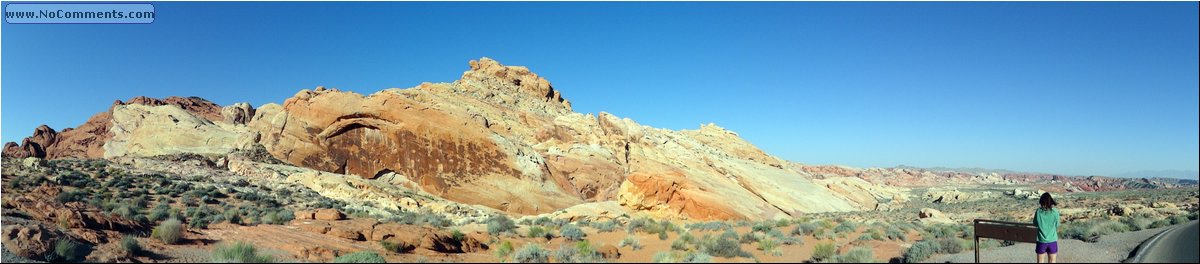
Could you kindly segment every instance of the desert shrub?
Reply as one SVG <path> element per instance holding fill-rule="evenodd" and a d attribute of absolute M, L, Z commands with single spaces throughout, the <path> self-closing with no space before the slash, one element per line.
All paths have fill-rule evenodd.
<path fill-rule="evenodd" d="M 658 232 L 657 237 L 661 240 L 666 240 L 669 238 L 666 229 L 659 229 Z"/>
<path fill-rule="evenodd" d="M 619 242 L 618 247 L 623 247 L 628 246 L 634 250 L 639 250 L 643 247 L 642 246 L 640 242 L 635 236 L 631 235 L 627 236 Z"/>
<path fill-rule="evenodd" d="M 564 245 L 554 252 L 554 259 L 559 263 L 602 263 L 604 260 L 587 241 L 579 241 L 573 246 Z"/>
<path fill-rule="evenodd" d="M 873 240 L 870 234 L 868 233 L 863 233 L 865 234 L 861 234 L 856 240 L 861 241 L 866 241 Z"/>
<path fill-rule="evenodd" d="M 653 220 L 643 217 L 642 218 L 632 219 L 626 226 L 626 233 L 632 234 L 648 225 L 648 223 L 652 222 Z"/>
<path fill-rule="evenodd" d="M 837 255 L 830 259 L 829 262 L 836 263 L 873 263 L 877 261 L 874 259 L 873 252 L 869 248 L 857 247 L 845 253 L 846 254 Z"/>
<path fill-rule="evenodd" d="M 60 239 L 55 244 L 54 251 L 45 258 L 51 262 L 78 262 L 82 260 L 81 251 L 81 246 L 73 241 L 66 239 Z"/>
<path fill-rule="evenodd" d="M 174 244 L 180 241 L 182 237 L 182 223 L 177 219 L 172 218 L 162 222 L 152 230 L 151 236 L 158 239 L 167 244 Z"/>
<path fill-rule="evenodd" d="M 1168 226 L 1172 225 L 1169 219 L 1160 219 L 1155 221 L 1147 228 L 1158 228 Z"/>
<path fill-rule="evenodd" d="M 788 219 L 778 219 L 776 222 L 776 227 L 785 227 L 791 224 L 791 221 Z"/>
<path fill-rule="evenodd" d="M 154 208 L 152 209 L 149 218 L 152 221 L 159 221 L 164 219 L 168 216 L 171 209 L 169 205 L 165 204 L 159 204 Z"/>
<path fill-rule="evenodd" d="M 77 202 L 85 201 L 87 198 L 87 194 L 84 192 L 76 190 L 61 192 L 56 196 L 56 200 L 60 203 Z"/>
<path fill-rule="evenodd" d="M 1188 217 L 1183 215 L 1175 215 L 1168 218 L 1170 225 L 1172 225 L 1184 223 L 1189 221 Z"/>
<path fill-rule="evenodd" d="M 579 227 L 573 224 L 569 224 L 562 226 L 559 232 L 561 237 L 565 238 L 572 241 L 579 241 L 583 239 L 586 235 Z"/>
<path fill-rule="evenodd" d="M 546 229 L 541 226 L 531 226 L 527 229 L 526 233 L 526 237 L 533 238 L 538 238 L 545 237 L 546 235 Z"/>
<path fill-rule="evenodd" d="M 491 217 L 487 220 L 487 229 L 489 234 L 495 235 L 499 235 L 503 233 L 510 233 L 517 227 L 512 220 L 506 216 L 501 214 L 498 214 Z"/>
<path fill-rule="evenodd" d="M 381 247 L 390 252 L 401 253 L 406 253 L 411 251 L 416 248 L 416 246 L 404 241 L 398 240 L 381 240 L 380 243 Z"/>
<path fill-rule="evenodd" d="M 592 223 L 592 227 L 597 229 L 599 233 L 600 232 L 605 233 L 614 231 L 618 225 L 618 222 L 614 219 L 609 219 L 611 220 L 596 222 Z"/>
<path fill-rule="evenodd" d="M 1098 222 L 1094 227 L 1093 225 L 1094 230 L 1100 235 L 1105 235 L 1124 232 L 1130 231 L 1131 226 L 1126 224 L 1114 221 L 1108 220 Z"/>
<path fill-rule="evenodd" d="M 786 245 L 794 245 L 803 244 L 803 240 L 802 237 L 796 236 L 784 236 L 786 237 L 778 238 L 778 239 L 781 244 Z"/>
<path fill-rule="evenodd" d="M 702 252 L 689 251 L 684 254 L 684 257 L 679 261 L 682 263 L 712 263 L 713 261 L 712 256 Z"/>
<path fill-rule="evenodd" d="M 845 221 L 839 224 L 833 229 L 835 233 L 841 234 L 853 232 L 856 228 L 856 225 L 851 222 Z"/>
<path fill-rule="evenodd" d="M 1127 217 L 1122 219 L 1121 221 L 1128 226 L 1130 231 L 1137 231 L 1149 228 L 1149 227 L 1153 222 L 1152 220 L 1146 217 L 1142 216 L 1133 216 L 1131 217 Z"/>
<path fill-rule="evenodd" d="M 459 230 L 457 229 L 452 229 L 451 232 L 451 237 L 456 241 L 462 242 L 465 238 L 465 234 Z"/>
<path fill-rule="evenodd" d="M 885 237 L 883 233 L 884 232 L 877 228 L 871 228 L 868 234 L 870 235 L 872 240 L 885 240 Z"/>
<path fill-rule="evenodd" d="M 709 235 L 700 240 L 700 247 L 703 252 L 709 255 L 729 258 L 743 256 L 750 256 L 750 254 L 742 250 L 738 241 L 736 233 L 731 230 L 728 230 L 720 236 L 715 238 L 714 238 Z"/>
<path fill-rule="evenodd" d="M 137 213 L 128 206 L 118 206 L 110 211 L 110 215 L 117 216 L 128 219 L 133 219 L 133 216 Z"/>
<path fill-rule="evenodd" d="M 679 236 L 676 240 L 671 243 L 671 249 L 676 250 L 687 250 L 689 247 L 689 245 L 695 244 L 696 240 L 694 236 L 690 233 L 685 233 Z"/>
<path fill-rule="evenodd" d="M 941 251 L 939 244 L 931 240 L 923 240 L 906 249 L 902 256 L 905 263 L 916 263 L 927 259 L 934 254 Z"/>
<path fill-rule="evenodd" d="M 553 219 L 548 226 L 552 226 L 558 228 L 559 228 L 571 222 L 567 219 L 563 218 L 558 218 L 560 219 Z"/>
<path fill-rule="evenodd" d="M 536 219 L 532 221 L 532 224 L 535 225 L 543 225 L 543 226 L 551 223 L 551 219 L 548 217 L 543 216 L 543 217 L 536 218 Z"/>
<path fill-rule="evenodd" d="M 815 245 L 814 250 L 812 255 L 812 259 L 814 262 L 818 262 L 826 260 L 836 255 L 837 248 L 835 244 L 831 243 L 822 243 Z"/>
<path fill-rule="evenodd" d="M 258 218 L 258 223 L 265 224 L 278 225 L 282 225 L 286 224 L 294 219 L 294 212 L 290 210 L 286 209 L 279 209 L 277 210 L 266 210 L 261 213 Z"/>
<path fill-rule="evenodd" d="M 801 223 L 797 225 L 797 229 L 802 232 L 806 235 L 812 235 L 816 230 L 820 228 L 820 226 L 816 224 L 809 222 L 805 222 L 807 223 Z"/>
<path fill-rule="evenodd" d="M 890 227 L 885 230 L 884 235 L 887 239 L 892 240 L 898 240 L 905 241 L 907 240 L 907 236 L 904 231 L 903 232 L 900 228 L 894 227 Z"/>
<path fill-rule="evenodd" d="M 929 236 L 931 238 L 935 238 L 956 237 L 960 231 L 958 225 L 948 224 L 935 224 L 926 227 L 925 231 Z"/>
<path fill-rule="evenodd" d="M 423 209 L 418 212 L 414 212 L 403 210 L 395 213 L 395 215 L 386 219 L 387 221 L 405 224 L 408 225 L 428 225 L 436 227 L 447 227 L 454 223 L 443 215 L 430 211 L 427 209 Z M 367 213 L 364 211 L 362 212 L 355 212 L 358 213 Z"/>
<path fill-rule="evenodd" d="M 652 262 L 657 263 L 709 263 L 713 262 L 712 258 L 713 257 L 702 252 L 688 251 L 689 252 L 675 251 L 671 251 L 667 252 L 657 252 L 653 257 Z"/>
<path fill-rule="evenodd" d="M 705 231 L 712 231 L 727 230 L 733 227 L 729 223 L 718 221 L 711 221 L 708 222 L 688 224 L 687 228 L 696 230 Z"/>
<path fill-rule="evenodd" d="M 937 253 L 943 253 L 954 254 L 962 252 L 964 249 L 962 240 L 957 238 L 942 238 L 937 240 L 940 249 Z"/>
<path fill-rule="evenodd" d="M 652 260 L 653 263 L 679 263 L 679 261 L 675 259 L 673 255 L 674 252 L 661 251 L 663 252 L 658 252 L 653 255 Z"/>
<path fill-rule="evenodd" d="M 513 253 L 512 261 L 518 263 L 548 263 L 549 259 L 549 252 L 539 245 L 530 243 Z"/>
<path fill-rule="evenodd" d="M 503 241 L 497 248 L 495 252 L 496 257 L 503 261 L 505 259 L 513 252 L 514 248 L 510 241 Z"/>
<path fill-rule="evenodd" d="M 749 232 L 741 235 L 739 239 L 739 242 L 743 244 L 755 243 L 759 241 L 760 240 L 758 236 L 756 236 L 753 232 Z"/>
<path fill-rule="evenodd" d="M 213 250 L 211 258 L 212 262 L 219 263 L 270 263 L 274 260 L 271 256 L 258 254 L 256 248 L 251 244 L 241 241 L 237 241 L 232 243 L 226 243 L 218 244 Z"/>
<path fill-rule="evenodd" d="M 125 235 L 120 242 L 121 249 L 126 256 L 130 257 L 138 255 L 142 252 L 143 249 L 138 242 L 134 237 L 130 235 Z"/>
<path fill-rule="evenodd" d="M 1099 234 L 1092 229 L 1092 224 L 1090 223 L 1078 222 L 1080 223 L 1069 223 L 1063 226 L 1060 232 L 1063 238 L 1071 239 L 1075 239 L 1087 242 L 1095 242 L 1098 238 Z"/>
<path fill-rule="evenodd" d="M 759 250 L 761 250 L 766 253 L 777 256 L 781 255 L 781 252 L 777 250 L 779 244 L 776 240 L 768 238 L 769 239 L 764 239 L 759 241 L 757 246 Z"/>
<path fill-rule="evenodd" d="M 761 232 L 765 233 L 775 229 L 775 223 L 770 221 L 765 221 L 757 222 L 752 226 L 752 231 L 755 232 Z"/>
<path fill-rule="evenodd" d="M 806 232 L 811 233 L 811 230 L 808 230 L 804 229 L 804 224 L 800 224 L 793 228 L 788 234 L 792 236 L 801 236 L 806 234 Z"/>
<path fill-rule="evenodd" d="M 334 259 L 332 263 L 386 263 L 386 260 L 381 256 L 373 252 L 365 251 L 357 252 L 340 256 Z"/>

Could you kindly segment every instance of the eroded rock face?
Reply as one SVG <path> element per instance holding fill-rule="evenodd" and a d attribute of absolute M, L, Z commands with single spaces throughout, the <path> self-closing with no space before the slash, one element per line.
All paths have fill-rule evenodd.
<path fill-rule="evenodd" d="M 31 136 L 24 139 L 20 145 L 10 142 L 5 144 L 3 155 L 11 157 L 36 157 L 48 159 L 75 158 L 103 158 L 105 153 L 103 146 L 113 136 L 109 131 L 111 124 L 113 109 L 119 106 L 132 105 L 145 105 L 150 106 L 173 105 L 188 112 L 211 121 L 220 120 L 220 107 L 213 103 L 198 97 L 170 97 L 163 99 L 158 99 L 139 96 L 131 99 L 127 102 L 115 101 L 106 112 L 98 113 L 76 128 L 67 128 L 60 132 L 44 125 L 37 128 Z"/>
<path fill-rule="evenodd" d="M 111 139 L 103 146 L 105 158 L 133 156 L 131 157 L 145 157 L 183 153 L 207 155 L 225 155 L 237 150 L 250 148 L 257 140 L 257 134 L 244 127 L 222 122 L 215 123 L 211 120 L 197 116 L 175 105 L 167 105 L 153 106 L 132 104 L 115 106 L 112 111 L 112 126 L 109 132 Z"/>

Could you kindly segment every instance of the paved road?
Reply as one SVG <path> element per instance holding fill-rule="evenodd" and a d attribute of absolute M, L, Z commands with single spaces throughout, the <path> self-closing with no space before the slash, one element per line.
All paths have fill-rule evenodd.
<path fill-rule="evenodd" d="M 1144 254 L 1140 260 L 1146 263 L 1196 263 L 1200 262 L 1200 232 L 1200 222 L 1193 221 L 1168 231 L 1155 240 L 1149 241 L 1144 251 L 1139 254 Z"/>

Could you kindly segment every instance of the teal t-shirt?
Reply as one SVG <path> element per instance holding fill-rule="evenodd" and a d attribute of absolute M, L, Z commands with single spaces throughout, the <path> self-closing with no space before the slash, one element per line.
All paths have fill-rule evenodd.
<path fill-rule="evenodd" d="M 1060 216 L 1058 211 L 1054 208 L 1048 209 L 1040 208 L 1035 211 L 1033 222 L 1038 227 L 1038 231 L 1037 241 L 1040 243 L 1048 243 L 1057 241 L 1057 231 L 1059 224 Z"/>

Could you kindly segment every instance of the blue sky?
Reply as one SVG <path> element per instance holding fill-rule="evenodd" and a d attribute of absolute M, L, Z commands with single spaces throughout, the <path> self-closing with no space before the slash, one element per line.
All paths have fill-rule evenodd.
<path fill-rule="evenodd" d="M 691 130 L 709 121 L 735 131 L 771 154 L 802 163 L 860 166 L 918 166 L 979 167 L 1083 175 L 1104 175 L 1143 170 L 1197 170 L 1199 166 L 1197 2 L 1148 3 L 607 3 L 158 3 L 153 25 L 2 25 L 2 140 L 18 141 L 43 122 L 58 130 L 78 125 L 116 100 L 139 96 L 200 96 L 220 104 L 281 102 L 299 90 L 320 85 L 365 93 L 393 87 L 409 88 L 425 81 L 448 82 L 458 78 L 469 60 L 487 56 L 509 65 L 524 65 L 550 80 L 581 113 L 605 111 L 656 127 Z"/>

